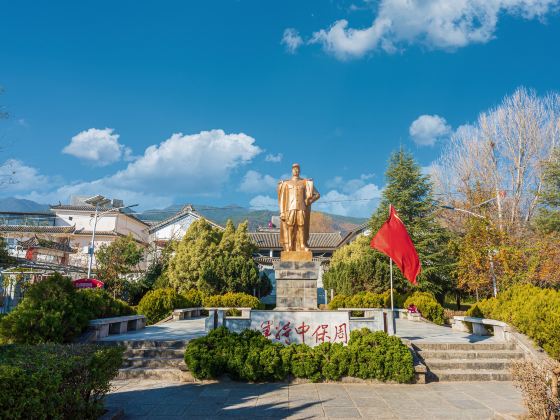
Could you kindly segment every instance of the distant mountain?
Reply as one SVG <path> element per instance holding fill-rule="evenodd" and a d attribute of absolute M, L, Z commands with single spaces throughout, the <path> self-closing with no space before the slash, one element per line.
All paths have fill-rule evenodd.
<path fill-rule="evenodd" d="M 0 198 L 0 212 L 49 212 L 49 206 L 45 204 L 40 204 L 33 201 L 24 199 L 20 199 L 13 197 L 9 197 L 5 198 Z"/>
<path fill-rule="evenodd" d="M 193 204 L 194 209 L 208 219 L 223 226 L 229 218 L 236 224 L 248 220 L 249 224 L 249 229 L 253 231 L 260 227 L 266 227 L 272 216 L 278 215 L 278 213 L 270 210 L 253 210 L 235 205 L 220 207 Z M 363 223 L 368 219 L 352 217 L 317 212 L 313 212 L 311 230 L 319 232 L 349 231 Z M 137 215 L 142 219 L 148 221 L 160 221 L 171 216 L 180 210 L 185 205 L 173 205 L 161 210 L 149 210 Z"/>

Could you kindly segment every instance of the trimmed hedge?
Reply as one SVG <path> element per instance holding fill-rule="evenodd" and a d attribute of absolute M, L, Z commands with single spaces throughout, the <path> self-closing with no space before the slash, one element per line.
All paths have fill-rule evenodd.
<path fill-rule="evenodd" d="M 29 287 L 22 302 L 11 312 L 0 320 L 0 341 L 24 344 L 32 344 L 52 342 L 57 343 L 63 343 L 70 342 L 86 329 L 90 319 L 123 315 L 133 313 L 133 309 L 125 303 L 114 299 L 104 290 L 82 290 L 76 289 L 71 280 L 56 273 L 51 276 Z"/>
<path fill-rule="evenodd" d="M 173 309 L 187 308 L 192 303 L 188 301 L 186 297 L 171 288 L 165 288 L 161 289 L 158 289 L 147 292 L 140 301 L 137 307 L 138 313 L 146 316 L 147 324 L 154 324 L 172 314 Z"/>
<path fill-rule="evenodd" d="M 203 299 L 203 306 L 208 307 L 249 307 L 253 309 L 264 309 L 264 305 L 260 302 L 258 298 L 244 293 L 237 293 L 229 292 L 222 295 L 216 295 L 205 297 Z"/>
<path fill-rule="evenodd" d="M 323 380 L 338 380 L 344 376 L 352 376 L 364 379 L 375 379 L 383 381 L 410 382 L 414 377 L 413 359 L 411 353 L 398 337 L 390 336 L 381 331 L 373 332 L 366 329 L 351 332 L 348 346 L 338 343 L 323 343 L 316 347 L 312 348 L 304 344 L 293 344 L 286 346 L 270 341 L 258 331 L 246 330 L 238 334 L 230 331 L 223 326 L 210 332 L 207 336 L 195 339 L 189 342 L 185 351 L 185 361 L 193 376 L 198 379 L 214 379 L 226 374 L 232 378 L 255 382 L 264 381 L 283 380 L 289 375 L 298 378 L 306 378 L 315 382 Z"/>
<path fill-rule="evenodd" d="M 413 293 L 410 297 L 408 297 L 404 303 L 404 307 L 408 308 L 409 305 L 414 304 L 423 317 L 439 325 L 443 325 L 445 322 L 444 308 L 440 305 L 432 294 L 427 292 L 417 292 L 419 291 Z"/>
<path fill-rule="evenodd" d="M 352 296 L 342 295 L 337 295 L 328 303 L 328 308 L 332 310 L 336 310 L 339 308 L 391 308 L 390 290 L 380 294 L 369 292 L 360 292 Z M 394 292 L 394 307 L 398 308 L 402 308 L 407 295 L 404 295 Z"/>
<path fill-rule="evenodd" d="M 48 344 L 46 345 L 8 345 L 0 347 L 0 418 L 9 419 L 97 419 L 103 410 L 102 399 L 110 389 L 110 381 L 117 373 L 122 361 L 123 351 L 122 347 L 104 347 L 89 345 L 68 345 Z"/>
<path fill-rule="evenodd" d="M 484 300 L 475 304 L 467 311 L 466 315 L 500 320 L 514 326 L 521 332 L 530 337 L 552 357 L 560 360 L 560 292 L 552 289 L 545 289 L 526 284 L 527 285 L 517 285 L 499 293 L 497 297 Z"/>

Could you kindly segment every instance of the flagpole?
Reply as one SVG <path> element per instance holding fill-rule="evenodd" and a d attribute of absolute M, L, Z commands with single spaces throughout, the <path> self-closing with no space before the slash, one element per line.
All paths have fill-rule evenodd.
<path fill-rule="evenodd" d="M 390 258 L 390 286 L 391 304 L 391 309 L 393 312 L 394 308 L 393 287 L 393 267 L 392 258 Z"/>

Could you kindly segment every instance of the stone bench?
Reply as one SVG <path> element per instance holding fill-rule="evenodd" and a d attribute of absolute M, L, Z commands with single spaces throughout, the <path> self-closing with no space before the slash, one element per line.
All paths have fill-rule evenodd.
<path fill-rule="evenodd" d="M 190 318 L 197 316 L 201 316 L 201 313 L 204 308 L 200 307 L 196 307 L 192 308 L 176 309 L 173 312 L 173 319 L 174 321 L 187 319 Z"/>
<path fill-rule="evenodd" d="M 138 330 L 146 327 L 146 317 L 143 315 L 131 315 L 129 316 L 123 316 L 119 317 L 95 319 L 89 321 L 89 329 L 95 332 L 95 336 L 94 340 L 98 340 L 113 334 L 123 334 L 129 331 Z"/>
<path fill-rule="evenodd" d="M 493 328 L 494 337 L 500 341 L 506 341 L 506 332 L 508 332 L 509 325 L 501 321 L 490 319 L 480 318 L 465 316 L 453 316 L 452 329 L 463 332 L 469 332 L 466 322 L 472 324 L 472 334 L 482 336 L 489 335 L 485 326 L 489 326 Z"/>

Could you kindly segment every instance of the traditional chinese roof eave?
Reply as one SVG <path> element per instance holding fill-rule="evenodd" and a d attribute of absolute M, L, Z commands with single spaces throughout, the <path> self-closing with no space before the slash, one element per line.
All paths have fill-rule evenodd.
<path fill-rule="evenodd" d="M 74 233 L 75 229 L 75 225 L 69 226 L 40 226 L 18 225 L 0 225 L 0 232 L 10 232 L 33 233 L 40 233 L 63 234 L 69 234 Z"/>
<path fill-rule="evenodd" d="M 180 210 L 178 212 L 167 218 L 150 226 L 149 233 L 151 234 L 177 221 L 184 217 L 189 215 L 189 214 L 198 219 L 202 219 L 206 220 L 209 224 L 223 231 L 224 227 L 210 220 L 199 213 L 190 205 L 186 205 Z"/>
<path fill-rule="evenodd" d="M 49 207 L 54 211 L 58 210 L 67 211 L 81 212 L 94 213 L 96 207 L 87 205 L 53 205 Z M 121 209 L 116 209 L 108 207 L 98 207 L 98 214 L 104 212 L 107 214 L 116 213 L 121 214 L 130 218 L 148 227 L 151 226 L 147 223 L 136 216 L 132 214 L 126 212 Z"/>

